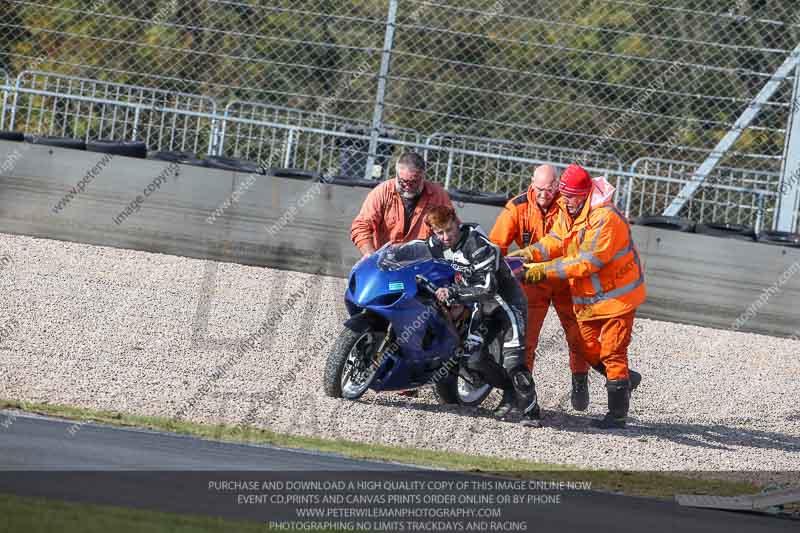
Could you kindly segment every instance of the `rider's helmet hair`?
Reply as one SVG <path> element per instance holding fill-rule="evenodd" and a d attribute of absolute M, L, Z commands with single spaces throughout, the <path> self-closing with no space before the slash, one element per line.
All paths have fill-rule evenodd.
<path fill-rule="evenodd" d="M 425 217 L 425 223 L 430 227 L 444 228 L 451 221 L 457 219 L 455 211 L 451 206 L 437 206 L 428 212 Z"/>

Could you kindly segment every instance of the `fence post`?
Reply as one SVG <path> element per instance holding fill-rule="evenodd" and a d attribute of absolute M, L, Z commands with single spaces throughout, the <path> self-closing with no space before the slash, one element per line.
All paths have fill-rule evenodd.
<path fill-rule="evenodd" d="M 216 151 L 213 155 L 222 156 L 224 151 L 225 137 L 230 110 L 235 101 L 227 104 L 224 110 L 221 125 L 217 126 L 215 143 Z M 216 132 L 212 132 L 213 135 Z"/>
<path fill-rule="evenodd" d="M 448 160 L 447 164 L 445 181 L 444 185 L 445 191 L 450 189 L 452 173 L 454 160 L 454 154 L 451 149 L 448 153 Z"/>
<path fill-rule="evenodd" d="M 283 164 L 284 168 L 291 168 L 292 164 L 292 156 L 291 158 L 293 148 L 294 140 L 295 129 L 290 129 L 288 132 L 285 149 Z"/>
<path fill-rule="evenodd" d="M 11 109 L 10 122 L 8 126 L 9 130 L 15 130 L 16 117 L 21 79 L 24 73 L 24 71 L 16 77 L 12 91 L 13 100 L 12 102 Z M 28 124 L 25 124 L 26 129 Z"/>
<path fill-rule="evenodd" d="M 132 131 L 132 139 L 130 140 L 136 141 L 138 137 L 138 128 L 140 117 L 141 107 L 137 106 L 136 105 L 134 113 L 134 117 Z"/>
<path fill-rule="evenodd" d="M 634 175 L 629 175 L 626 185 L 625 202 L 625 210 L 624 212 L 626 219 L 630 219 L 631 206 L 633 193 L 634 181 L 635 178 Z M 630 169 L 631 174 L 636 174 L 639 161 L 641 161 L 638 159 L 632 163 Z M 638 215 L 642 215 L 641 211 Z"/>
<path fill-rule="evenodd" d="M 7 74 L 4 70 L 0 70 L 2 74 L 3 89 L 2 90 L 2 107 L 0 111 L 0 129 L 4 129 L 6 112 L 6 108 L 8 100 L 8 91 L 10 83 L 9 78 Z"/>
<path fill-rule="evenodd" d="M 798 198 L 800 193 L 800 68 L 795 68 L 794 85 L 785 137 L 785 144 L 782 164 L 782 168 L 774 224 L 776 230 L 793 232 L 798 228 L 796 219 Z"/>
<path fill-rule="evenodd" d="M 219 121 L 215 114 L 215 118 L 213 118 L 211 124 L 210 128 L 210 132 L 209 143 L 207 153 L 208 156 L 221 156 L 219 148 L 220 130 Z"/>
<path fill-rule="evenodd" d="M 763 193 L 758 193 L 758 207 L 754 230 L 755 234 L 757 235 L 760 233 L 763 226 L 763 222 L 766 212 L 766 208 L 765 197 Z"/>
<path fill-rule="evenodd" d="M 378 85 L 373 115 L 367 162 L 364 177 L 365 180 L 373 179 L 373 174 L 379 134 L 382 127 L 385 95 L 393 45 L 398 5 L 398 0 L 390 0 L 389 5 L 383 51 L 378 81 Z"/>

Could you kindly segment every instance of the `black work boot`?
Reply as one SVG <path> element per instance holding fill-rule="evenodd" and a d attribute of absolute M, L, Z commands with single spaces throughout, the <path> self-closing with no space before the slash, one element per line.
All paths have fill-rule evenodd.
<path fill-rule="evenodd" d="M 630 391 L 633 392 L 639 385 L 642 379 L 641 374 L 629 368 Z"/>
<path fill-rule="evenodd" d="M 634 390 L 638 387 L 642 379 L 641 374 L 636 371 L 629 368 L 630 391 L 632 392 Z M 606 371 L 605 367 L 602 362 L 592 367 L 596 371 L 602 375 L 606 377 Z"/>
<path fill-rule="evenodd" d="M 514 407 L 514 393 L 512 389 L 504 389 L 503 396 L 501 402 L 498 406 L 493 412 L 493 414 L 497 419 L 501 419 L 505 418 L 508 414 Z"/>
<path fill-rule="evenodd" d="M 594 427 L 601 429 L 621 429 L 626 427 L 626 419 L 629 407 L 630 387 L 630 382 L 627 380 L 609 380 L 606 384 L 608 395 L 608 412 L 603 419 L 593 420 L 589 423 Z"/>
<path fill-rule="evenodd" d="M 588 407 L 589 401 L 588 378 L 588 373 L 584 372 L 585 373 L 576 373 L 572 374 L 571 406 L 577 411 L 585 411 Z"/>

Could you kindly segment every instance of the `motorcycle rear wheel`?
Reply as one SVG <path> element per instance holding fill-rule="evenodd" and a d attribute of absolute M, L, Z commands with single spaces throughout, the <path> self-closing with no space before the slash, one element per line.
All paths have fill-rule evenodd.
<path fill-rule="evenodd" d="M 481 376 L 467 370 L 459 365 L 458 375 L 451 376 L 434 384 L 434 394 L 440 404 L 457 404 L 469 407 L 476 407 L 482 404 L 492 391 L 493 387 L 484 381 Z M 497 359 L 501 348 L 498 339 L 490 343 L 485 356 Z"/>

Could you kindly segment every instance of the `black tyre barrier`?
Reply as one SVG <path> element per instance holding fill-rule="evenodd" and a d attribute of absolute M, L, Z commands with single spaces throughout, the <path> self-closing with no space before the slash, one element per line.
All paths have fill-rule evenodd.
<path fill-rule="evenodd" d="M 86 151 L 95 152 L 143 159 L 147 157 L 147 144 L 141 141 L 95 140 L 91 140 L 86 142 Z"/>
<path fill-rule="evenodd" d="M 754 228 L 738 224 L 720 223 L 715 223 L 698 223 L 695 227 L 695 233 L 721 237 L 753 241 L 757 240 Z"/>
<path fill-rule="evenodd" d="M 148 159 L 164 161 L 195 166 L 206 166 L 206 161 L 198 157 L 195 153 L 179 151 L 160 151 L 156 152 L 148 152 Z"/>
<path fill-rule="evenodd" d="M 322 175 L 319 172 L 301 169 L 274 167 L 267 168 L 266 174 L 273 177 L 297 179 L 308 180 L 323 179 Z"/>
<path fill-rule="evenodd" d="M 0 131 L 0 140 L 14 141 L 21 142 L 25 140 L 25 136 L 23 132 L 11 131 Z"/>
<path fill-rule="evenodd" d="M 26 135 L 25 140 L 31 144 L 35 144 L 63 148 L 81 150 L 86 150 L 86 143 L 81 140 L 69 138 L 53 136 Z"/>
<path fill-rule="evenodd" d="M 768 244 L 785 246 L 795 248 L 800 248 L 800 234 L 788 232 L 780 231 L 765 230 L 758 234 L 758 241 Z"/>
<path fill-rule="evenodd" d="M 266 169 L 256 162 L 219 156 L 210 156 L 205 159 L 205 167 L 220 169 L 251 174 L 265 174 Z"/>
<path fill-rule="evenodd" d="M 458 202 L 470 203 L 503 207 L 512 196 L 504 193 L 497 193 L 479 192 L 459 190 L 452 190 L 448 191 L 451 201 Z"/>
<path fill-rule="evenodd" d="M 643 215 L 632 220 L 633 224 L 683 232 L 694 232 L 695 224 L 689 220 L 681 217 L 657 215 Z"/>
<path fill-rule="evenodd" d="M 355 187 L 373 188 L 383 182 L 385 180 L 368 180 L 338 176 L 331 177 L 325 177 L 325 182 L 339 185 Z"/>

